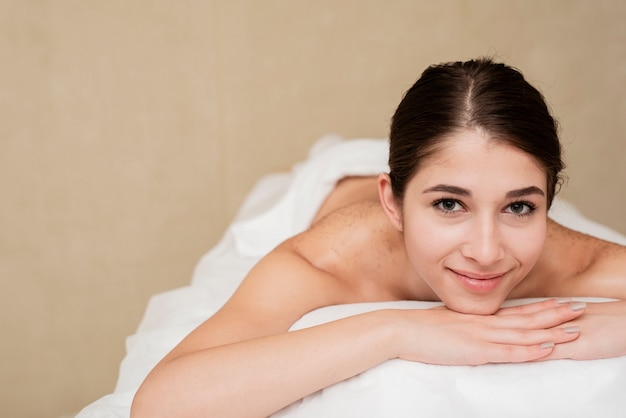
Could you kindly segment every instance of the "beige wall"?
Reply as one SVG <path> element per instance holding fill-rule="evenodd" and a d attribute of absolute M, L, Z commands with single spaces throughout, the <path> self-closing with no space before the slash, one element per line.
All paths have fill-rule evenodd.
<path fill-rule="evenodd" d="M 0 0 L 0 299 L 2 331 L 1 399 L 3 415 L 14 417 L 52 417 L 78 409 L 113 389 L 119 363 L 124 354 L 124 338 L 137 327 L 150 295 L 188 283 L 195 263 L 218 239 L 246 193 L 261 174 L 284 168 L 303 158 L 310 144 L 327 131 L 349 136 L 385 136 L 390 116 L 401 95 L 427 64 L 488 54 L 519 67 L 546 94 L 563 127 L 571 183 L 563 193 L 588 215 L 626 234 L 626 99 L 626 3 L 621 0 L 503 1 L 388 1 L 256 1 L 252 0 L 168 1 Z"/>

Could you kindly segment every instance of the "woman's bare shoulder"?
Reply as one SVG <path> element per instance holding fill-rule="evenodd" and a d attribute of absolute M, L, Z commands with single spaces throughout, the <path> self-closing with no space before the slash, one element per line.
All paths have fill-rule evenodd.
<path fill-rule="evenodd" d="M 339 209 L 328 215 L 307 230 L 285 241 L 258 262 L 248 274 L 232 297 L 218 313 L 217 317 L 227 316 L 245 318 L 246 328 L 250 333 L 249 324 L 253 324 L 256 330 L 267 329 L 272 331 L 284 330 L 303 314 L 320 307 L 331 305 L 361 301 L 344 277 L 356 277 L 361 269 L 360 262 L 354 257 L 358 252 L 357 246 L 362 246 L 374 237 L 367 232 L 378 217 L 375 212 L 382 212 L 375 202 L 362 202 Z"/>
<path fill-rule="evenodd" d="M 545 244 L 541 255 L 535 266 L 529 275 L 529 282 L 534 283 L 534 292 L 528 296 L 583 296 L 618 297 L 618 293 L 626 293 L 626 247 L 605 241 L 587 234 L 570 229 L 554 221 L 549 220 Z M 618 291 L 615 287 L 616 282 L 624 290 Z M 608 284 L 609 279 L 613 284 Z"/>
<path fill-rule="evenodd" d="M 331 274 L 316 267 L 300 253 L 294 243 L 297 239 L 293 238 L 284 242 L 264 257 L 253 267 L 227 302 L 213 315 L 191 333 L 167 356 L 170 360 L 185 353 L 235 342 L 285 332 L 297 320 L 306 313 L 321 307 L 349 302 L 349 289 Z"/>
<path fill-rule="evenodd" d="M 336 183 L 333 190 L 322 203 L 316 215 L 312 221 L 312 225 L 316 223 L 327 215 L 341 208 L 366 201 L 378 202 L 378 194 L 377 177 L 369 176 L 359 176 L 355 177 L 344 177 Z"/>
<path fill-rule="evenodd" d="M 341 255 L 345 256 L 350 253 L 349 248 L 356 250 L 371 246 L 373 238 L 380 239 L 390 234 L 391 226 L 378 201 L 364 200 L 337 209 L 317 221 L 306 231 L 293 238 L 291 244 L 297 251 L 302 253 L 307 259 L 311 258 L 315 260 L 318 253 L 332 249 L 335 253 L 339 251 Z"/>
<path fill-rule="evenodd" d="M 377 200 L 364 200 L 338 209 L 328 214 L 303 233 L 294 238 L 291 243 L 295 251 L 316 268 L 327 273 L 351 287 L 358 301 L 369 301 L 373 296 L 367 291 L 377 287 L 376 292 L 386 293 L 385 283 L 392 281 L 395 271 L 393 267 L 398 265 L 399 257 L 403 254 L 401 236 L 392 226 Z"/>

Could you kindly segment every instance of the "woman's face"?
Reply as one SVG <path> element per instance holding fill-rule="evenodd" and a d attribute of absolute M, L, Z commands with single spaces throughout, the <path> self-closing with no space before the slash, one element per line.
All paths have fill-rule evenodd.
<path fill-rule="evenodd" d="M 532 156 L 510 145 L 494 140 L 477 130 L 465 130 L 454 133 L 445 139 L 440 150 L 425 162 L 408 184 L 397 225 L 402 230 L 409 259 L 417 274 L 450 309 L 465 313 L 488 314 L 495 312 L 511 291 L 528 273 L 540 255 L 546 234 L 547 216 L 547 177 L 545 171 Z"/>

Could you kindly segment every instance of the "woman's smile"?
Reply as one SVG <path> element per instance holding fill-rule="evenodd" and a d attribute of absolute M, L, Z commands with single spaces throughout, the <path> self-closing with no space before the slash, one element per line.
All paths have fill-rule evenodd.
<path fill-rule="evenodd" d="M 492 273 L 488 274 L 467 272 L 448 268 L 449 272 L 452 272 L 456 279 L 472 292 L 483 293 L 487 293 L 492 291 L 497 288 L 502 281 L 506 273 Z"/>

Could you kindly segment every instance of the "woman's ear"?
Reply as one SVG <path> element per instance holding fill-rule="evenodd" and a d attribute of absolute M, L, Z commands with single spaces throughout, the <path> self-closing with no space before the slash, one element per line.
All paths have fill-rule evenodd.
<path fill-rule="evenodd" d="M 378 184 L 379 198 L 383 209 L 394 227 L 399 231 L 403 231 L 402 222 L 402 211 L 395 199 L 392 190 L 390 176 L 386 173 L 381 173 L 378 178 Z"/>

